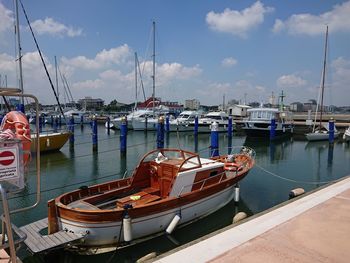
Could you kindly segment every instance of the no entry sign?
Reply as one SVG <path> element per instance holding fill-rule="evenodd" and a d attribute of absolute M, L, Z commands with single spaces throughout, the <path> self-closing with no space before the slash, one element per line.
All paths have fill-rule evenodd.
<path fill-rule="evenodd" d="M 11 151 L 6 151 L 8 150 L 0 152 L 0 164 L 4 166 L 8 166 L 14 163 L 15 159 L 15 156 L 13 152 Z"/>

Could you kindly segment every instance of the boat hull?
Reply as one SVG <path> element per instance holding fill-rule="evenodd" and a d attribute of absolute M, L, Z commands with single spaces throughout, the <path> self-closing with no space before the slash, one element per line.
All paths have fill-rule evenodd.
<path fill-rule="evenodd" d="M 161 212 L 156 212 L 152 214 L 135 218 L 132 218 L 132 235 L 133 239 L 138 239 L 149 236 L 150 237 L 164 231 L 168 226 L 176 215 L 181 215 L 180 225 L 199 219 L 216 211 L 230 202 L 234 196 L 234 185 L 231 186 L 211 195 L 193 202 L 166 210 Z M 99 247 L 115 245 L 124 241 L 123 232 L 121 230 L 122 224 L 121 220 L 113 222 L 107 222 L 86 223 L 77 222 L 59 217 L 60 228 L 85 235 L 83 246 L 92 247 Z M 122 236 L 118 236 L 120 232 Z"/>
<path fill-rule="evenodd" d="M 306 136 L 307 140 L 310 141 L 316 141 L 329 140 L 329 134 L 328 132 L 324 133 L 323 132 L 319 133 L 307 133 Z M 334 132 L 334 138 L 337 138 L 339 134 L 338 132 Z"/>
<path fill-rule="evenodd" d="M 39 135 L 40 148 L 40 152 L 43 152 L 56 151 L 60 150 L 63 146 L 68 140 L 71 133 L 69 132 L 59 132 L 55 133 L 43 133 Z M 34 133 L 32 136 L 31 151 L 34 152 L 36 151 L 36 137 Z"/>

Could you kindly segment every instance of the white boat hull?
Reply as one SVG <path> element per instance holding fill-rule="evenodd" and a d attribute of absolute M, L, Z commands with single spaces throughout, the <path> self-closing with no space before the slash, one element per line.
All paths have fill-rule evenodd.
<path fill-rule="evenodd" d="M 184 224 L 203 217 L 212 213 L 229 203 L 234 198 L 234 184 L 232 186 L 210 196 L 187 205 L 151 215 L 138 218 L 132 219 L 132 236 L 134 240 L 153 235 L 165 231 L 165 230 L 171 222 L 174 216 L 181 213 L 181 217 L 180 224 Z M 84 240 L 84 245 L 89 246 L 107 246 L 112 245 L 124 240 L 123 237 L 123 231 L 121 231 L 121 221 L 110 223 L 99 223 L 89 224 L 71 221 L 65 219 L 59 218 L 60 229 L 65 229 L 70 232 L 79 233 L 85 235 Z M 119 232 L 122 235 L 119 237 Z"/>
<path fill-rule="evenodd" d="M 310 141 L 315 141 L 328 140 L 329 138 L 329 133 L 327 132 L 319 132 L 315 133 L 307 133 L 306 136 L 307 140 Z M 334 132 L 334 138 L 337 138 L 339 134 L 338 132 Z"/>

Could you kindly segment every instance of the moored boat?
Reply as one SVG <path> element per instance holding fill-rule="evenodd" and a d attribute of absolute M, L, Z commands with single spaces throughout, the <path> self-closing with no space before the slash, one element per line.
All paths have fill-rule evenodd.
<path fill-rule="evenodd" d="M 343 135 L 343 139 L 346 141 L 350 141 L 350 125 L 345 131 Z"/>
<path fill-rule="evenodd" d="M 84 186 L 79 189 L 62 195 L 48 202 L 48 230 L 50 234 L 63 229 L 70 232 L 84 236 L 83 242 L 70 245 L 83 249 L 121 246 L 149 238 L 157 234 L 172 231 L 176 225 L 186 224 L 210 214 L 229 203 L 234 198 L 234 188 L 237 182 L 243 179 L 254 165 L 255 151 L 244 146 L 239 153 L 211 158 L 201 158 L 198 154 L 183 150 L 173 149 L 159 149 L 148 152 L 141 160 L 134 171 L 131 177 L 117 180 L 88 187 Z"/>
<path fill-rule="evenodd" d="M 42 152 L 57 151 L 61 149 L 68 140 L 71 134 L 69 131 L 63 131 L 59 132 L 42 132 L 39 134 L 40 152 Z M 31 138 L 32 142 L 31 147 L 31 152 L 35 152 L 36 150 L 36 134 L 31 134 Z"/>

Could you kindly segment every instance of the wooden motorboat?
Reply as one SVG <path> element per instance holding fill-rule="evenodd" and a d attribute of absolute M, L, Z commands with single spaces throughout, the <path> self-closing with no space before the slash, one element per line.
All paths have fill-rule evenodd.
<path fill-rule="evenodd" d="M 188 223 L 210 214 L 224 206 L 233 199 L 235 185 L 246 176 L 254 164 L 255 151 L 245 146 L 239 153 L 211 158 L 201 158 L 198 154 L 183 150 L 173 149 L 159 149 L 148 152 L 141 160 L 130 177 L 116 180 L 92 186 L 84 186 L 76 190 L 64 194 L 48 202 L 48 230 L 49 234 L 64 230 L 80 235 L 84 235 L 83 242 L 72 245 L 80 249 L 108 247 L 114 246 L 118 247 L 145 239 L 164 232 L 171 233 L 176 226 Z"/>

